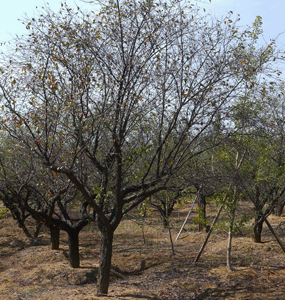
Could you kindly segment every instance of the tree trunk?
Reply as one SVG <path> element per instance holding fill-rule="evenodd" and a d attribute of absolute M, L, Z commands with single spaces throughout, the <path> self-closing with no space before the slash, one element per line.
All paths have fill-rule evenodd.
<path fill-rule="evenodd" d="M 228 240 L 227 257 L 227 265 L 228 271 L 232 271 L 231 259 L 231 255 L 232 239 L 232 233 L 233 227 L 231 223 L 229 230 L 228 236 Z"/>
<path fill-rule="evenodd" d="M 104 229 L 102 229 L 101 232 L 101 237 L 100 256 L 100 260 L 98 276 L 97 287 L 97 294 L 100 295 L 106 295 L 108 294 L 108 290 L 110 277 L 111 265 L 112 251 L 113 235 L 113 231 Z"/>
<path fill-rule="evenodd" d="M 167 217 L 163 216 L 162 219 L 164 228 L 167 229 L 168 229 L 168 224 L 169 226 L 168 221 Z"/>
<path fill-rule="evenodd" d="M 228 238 L 227 257 L 227 265 L 228 271 L 232 271 L 231 259 L 231 255 L 232 241 L 234 224 L 236 208 L 238 199 L 237 198 L 237 186 L 234 186 L 234 194 L 233 201 L 231 209 L 231 217 L 229 227 Z"/>
<path fill-rule="evenodd" d="M 144 221 L 143 221 L 141 226 L 142 230 L 143 243 L 145 246 L 146 242 L 144 231 Z"/>
<path fill-rule="evenodd" d="M 38 237 L 43 224 L 41 222 L 37 221 L 36 222 L 33 238 L 34 236 L 34 239 L 37 239 Z"/>
<path fill-rule="evenodd" d="M 80 264 L 79 249 L 79 231 L 77 230 L 69 230 L 68 232 L 68 236 L 69 254 L 69 260 L 71 267 L 75 268 L 79 268 Z"/>
<path fill-rule="evenodd" d="M 27 237 L 32 241 L 35 239 L 33 237 L 27 228 L 24 223 L 24 219 L 21 216 L 20 211 L 19 213 L 18 209 L 14 209 L 13 212 L 11 209 L 12 214 L 15 220 L 16 219 L 18 223 L 18 225 L 24 232 Z"/>
<path fill-rule="evenodd" d="M 171 229 L 168 223 L 168 228 L 170 241 L 171 245 L 172 253 L 173 257 L 175 254 L 174 246 L 171 232 Z"/>
<path fill-rule="evenodd" d="M 199 200 L 198 204 L 199 208 L 199 219 L 203 219 L 205 222 L 206 218 L 206 197 L 204 195 L 200 194 L 199 195 Z M 201 231 L 203 230 L 204 224 L 203 222 L 199 222 L 198 226 L 198 230 Z"/>
<path fill-rule="evenodd" d="M 281 216 L 283 212 L 284 204 L 282 204 L 284 203 L 280 204 L 276 207 L 275 206 L 273 213 L 274 211 L 274 215 L 280 217 Z"/>
<path fill-rule="evenodd" d="M 57 227 L 53 226 L 52 225 L 50 229 L 51 235 L 51 249 L 53 250 L 57 250 L 59 249 L 59 245 L 60 229 Z"/>
<path fill-rule="evenodd" d="M 256 215 L 254 227 L 253 229 L 254 233 L 254 242 L 259 243 L 261 243 L 261 237 L 263 225 L 263 219 L 259 214 L 257 217 Z"/>

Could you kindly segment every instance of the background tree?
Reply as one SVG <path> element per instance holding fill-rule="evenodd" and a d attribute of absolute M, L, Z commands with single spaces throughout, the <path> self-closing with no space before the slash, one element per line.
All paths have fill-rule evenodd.
<path fill-rule="evenodd" d="M 275 210 L 281 210 L 284 205 L 284 194 L 285 190 L 284 181 L 284 172 L 283 168 L 284 160 L 284 105 L 283 101 L 284 95 L 284 89 L 283 84 L 276 85 L 272 82 L 260 85 L 259 89 L 256 93 L 252 95 L 251 101 L 245 105 L 240 103 L 237 111 L 237 115 L 240 121 L 247 124 L 247 129 L 239 139 L 248 150 L 247 163 L 247 173 L 239 178 L 240 182 L 239 184 L 243 189 L 246 196 L 251 199 L 255 206 L 256 215 L 254 229 L 254 240 L 261 243 L 261 236 L 264 219 L 262 215 L 268 216 Z"/>
<path fill-rule="evenodd" d="M 28 237 L 34 240 L 25 224 L 25 219 L 29 216 L 36 220 L 37 224 L 43 224 L 50 229 L 51 237 L 51 249 L 59 249 L 59 236 L 60 230 L 66 231 L 68 235 L 69 251 L 69 260 L 72 267 L 79 267 L 79 241 L 78 236 L 80 231 L 94 219 L 94 215 L 86 213 L 88 204 L 80 199 L 77 192 L 65 179 L 63 175 L 59 174 L 58 176 L 38 163 L 36 159 L 29 158 L 26 151 L 22 151 L 21 144 L 14 144 L 14 150 L 8 150 L 9 138 L 1 138 L 4 145 L 1 150 L 0 163 L 0 198 L 6 206 L 16 218 L 20 226 Z M 80 212 L 75 209 L 78 207 L 81 208 Z"/>
<path fill-rule="evenodd" d="M 153 207 L 159 212 L 164 228 L 168 230 L 170 243 L 171 243 L 172 255 L 175 255 L 174 245 L 173 242 L 171 230 L 170 217 L 172 212 L 173 212 L 175 204 L 177 203 L 177 201 L 181 196 L 181 190 L 179 190 L 178 185 L 176 188 L 171 190 L 171 189 L 157 193 L 154 197 L 151 198 L 150 202 L 152 207 Z"/>

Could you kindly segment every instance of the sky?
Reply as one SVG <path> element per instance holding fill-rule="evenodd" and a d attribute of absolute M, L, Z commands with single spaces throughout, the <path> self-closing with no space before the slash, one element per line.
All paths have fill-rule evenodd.
<path fill-rule="evenodd" d="M 251 25 L 254 21 L 257 16 L 261 16 L 263 23 L 263 37 L 266 42 L 269 43 L 270 39 L 274 39 L 278 36 L 278 44 L 284 48 L 285 42 L 285 33 L 283 34 L 281 33 L 285 32 L 285 20 L 284 16 L 285 8 L 285 0 L 217 0 L 212 0 L 211 3 L 206 0 L 202 1 L 207 3 L 202 5 L 204 7 L 215 16 L 225 16 L 228 11 L 233 11 L 234 15 L 240 14 L 241 24 L 244 25 L 248 24 Z"/>
<path fill-rule="evenodd" d="M 0 42 L 10 40 L 12 36 L 16 34 L 20 35 L 25 33 L 25 27 L 22 23 L 17 20 L 22 19 L 26 13 L 29 17 L 33 17 L 36 11 L 36 7 L 41 8 L 45 2 L 48 2 L 50 7 L 55 11 L 59 11 L 61 2 L 63 1 L 58 0 L 49 0 L 44 2 L 43 0 L 0 0 Z M 75 0 L 67 0 L 66 2 L 71 6 L 75 6 Z"/>
<path fill-rule="evenodd" d="M 252 24 L 258 14 L 263 20 L 263 28 L 264 32 L 263 36 L 265 41 L 269 42 L 271 38 L 276 38 L 281 33 L 285 31 L 285 20 L 284 16 L 285 8 L 285 0 L 211 0 L 211 4 L 208 0 L 200 0 L 204 4 L 200 4 L 198 1 L 190 0 L 194 3 L 201 5 L 214 16 L 225 16 L 229 11 L 233 11 L 235 16 L 240 13 L 241 25 Z M 32 18 L 37 7 L 35 6 L 42 7 L 44 2 L 41 0 L 0 0 L 0 42 L 8 40 L 15 34 L 21 35 L 21 34 L 25 33 L 25 27 L 17 20 L 26 14 Z M 49 0 L 45 2 L 49 3 L 52 10 L 59 11 L 61 0 Z M 285 33 L 279 36 L 279 45 L 285 45 Z M 75 1 L 73 0 L 65 0 L 70 6 L 75 7 Z M 76 2 L 78 5 L 84 5 L 78 0 Z"/>

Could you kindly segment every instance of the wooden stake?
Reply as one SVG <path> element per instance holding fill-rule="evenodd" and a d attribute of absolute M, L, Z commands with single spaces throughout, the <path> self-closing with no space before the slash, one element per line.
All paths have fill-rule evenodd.
<path fill-rule="evenodd" d="M 284 252 L 285 252 L 285 248 L 282 242 L 277 235 L 275 231 L 267 219 L 263 214 L 264 213 L 260 213 L 267 225 L 270 230 L 275 238 L 279 244 L 283 251 Z"/>
<path fill-rule="evenodd" d="M 175 240 L 176 241 L 177 241 L 181 233 L 184 228 L 189 217 L 193 209 L 196 202 L 201 188 L 200 188 L 196 195 L 195 199 L 187 216 L 177 236 Z"/>
<path fill-rule="evenodd" d="M 213 228 L 218 219 L 221 212 L 223 208 L 224 204 L 222 204 L 219 209 L 213 222 L 210 229 L 204 242 L 194 262 L 194 264 L 198 261 L 206 245 L 211 234 Z"/>

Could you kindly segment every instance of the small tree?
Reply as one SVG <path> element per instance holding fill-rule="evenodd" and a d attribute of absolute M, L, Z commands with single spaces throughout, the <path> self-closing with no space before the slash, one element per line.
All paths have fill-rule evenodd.
<path fill-rule="evenodd" d="M 172 255 L 175 255 L 174 246 L 172 237 L 170 221 L 170 217 L 175 205 L 180 197 L 181 197 L 181 192 L 177 187 L 176 189 L 164 191 L 156 194 L 151 200 L 151 204 L 159 213 L 163 223 L 164 228 L 168 230 L 170 243 L 171 243 Z"/>

